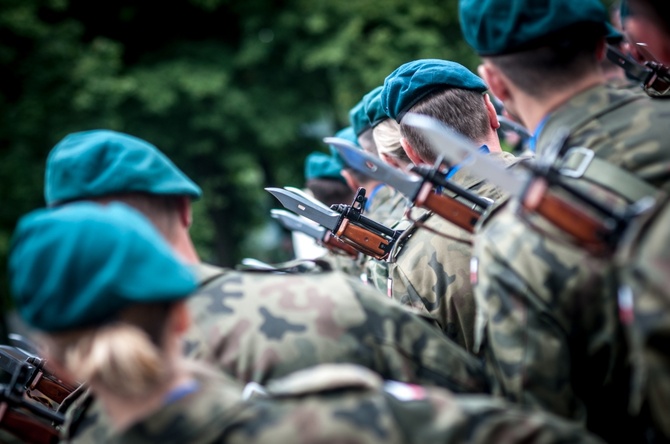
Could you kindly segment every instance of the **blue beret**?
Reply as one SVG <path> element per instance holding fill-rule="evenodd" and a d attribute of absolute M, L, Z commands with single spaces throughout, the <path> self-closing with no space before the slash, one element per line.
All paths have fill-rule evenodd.
<path fill-rule="evenodd" d="M 386 77 L 381 95 L 382 105 L 387 115 L 399 122 L 410 109 L 428 95 L 439 89 L 452 88 L 471 90 L 482 93 L 487 90 L 487 86 L 482 79 L 458 63 L 437 59 L 424 59 L 413 61 L 402 65 Z"/>
<path fill-rule="evenodd" d="M 383 85 L 374 89 L 363 98 L 363 101 L 365 112 L 370 123 L 370 127 L 373 128 L 383 121 L 389 118 L 382 105 L 381 96 Z"/>
<path fill-rule="evenodd" d="M 97 325 L 114 319 L 115 315 L 128 306 L 139 303 L 159 302 L 183 299 L 196 289 L 197 285 L 195 278 L 186 266 L 181 263 L 148 220 L 131 207 L 118 203 L 103 205 L 87 202 L 80 202 L 56 208 L 37 210 L 23 217 L 19 222 L 11 240 L 9 260 L 10 287 L 17 309 L 27 324 L 42 331 L 55 332 Z"/>
<path fill-rule="evenodd" d="M 185 195 L 195 199 L 201 196 L 201 189 L 180 170 L 161 152 L 153 145 L 143 140 L 123 133 L 107 130 L 93 130 L 69 134 L 51 150 L 47 160 L 45 179 L 45 202 L 50 206 L 71 200 L 102 196 L 116 193 L 141 192 L 164 195 Z"/>
<path fill-rule="evenodd" d="M 497 55 L 516 52 L 541 46 L 546 43 L 548 38 L 559 36 L 561 31 L 574 25 L 592 23 L 594 30 L 601 31 L 603 36 L 607 33 L 608 13 L 600 0 L 459 0 L 459 12 L 461 28 L 466 41 L 481 55 L 486 56 Z"/>
<path fill-rule="evenodd" d="M 348 141 L 357 147 L 357 148 L 362 149 L 360 145 L 352 127 L 346 127 L 338 131 L 334 136 L 334 137 L 343 139 Z M 331 145 L 329 147 L 332 157 L 344 167 L 344 162 L 341 157 L 338 151 Z"/>
<path fill-rule="evenodd" d="M 322 178 L 335 179 L 343 182 L 346 182 L 340 173 L 342 171 L 343 165 L 340 159 L 324 153 L 318 152 L 313 152 L 307 156 L 305 163 L 305 178 L 308 180 L 318 178 Z"/>
<path fill-rule="evenodd" d="M 370 122 L 366 113 L 365 112 L 365 104 L 362 98 L 349 112 L 349 118 L 350 124 L 356 136 L 360 135 L 365 131 L 370 128 Z"/>

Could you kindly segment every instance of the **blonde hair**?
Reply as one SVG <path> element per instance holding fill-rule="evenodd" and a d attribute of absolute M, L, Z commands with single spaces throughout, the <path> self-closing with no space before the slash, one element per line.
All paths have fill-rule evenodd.
<path fill-rule="evenodd" d="M 42 338 L 50 354 L 62 364 L 74 379 L 81 382 L 86 382 L 130 399 L 136 399 L 144 397 L 166 381 L 173 375 L 174 369 L 165 355 L 163 344 L 166 322 L 172 304 L 152 304 L 132 307 L 125 310 L 118 321 L 98 327 L 64 333 L 52 334 Z"/>
<path fill-rule="evenodd" d="M 389 118 L 378 124 L 373 130 L 373 135 L 379 154 L 383 154 L 397 159 L 405 163 L 411 163 L 411 161 L 404 151 L 400 142 L 401 137 L 400 126 L 395 120 Z"/>

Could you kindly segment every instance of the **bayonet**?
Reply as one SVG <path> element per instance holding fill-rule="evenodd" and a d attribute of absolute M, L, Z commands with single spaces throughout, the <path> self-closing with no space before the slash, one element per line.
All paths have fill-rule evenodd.
<path fill-rule="evenodd" d="M 324 142 L 334 147 L 348 166 L 373 178 L 389 185 L 410 199 L 414 205 L 428 209 L 445 219 L 470 232 L 474 232 L 474 228 L 481 214 L 473 208 L 477 205 L 484 205 L 484 209 L 488 207 L 489 201 L 485 200 L 473 193 L 446 180 L 443 174 L 439 174 L 439 165 L 426 169 L 416 169 L 417 175 L 408 174 L 388 165 L 380 159 L 362 151 L 346 140 L 337 138 L 325 138 Z M 435 192 L 433 184 L 442 186 L 474 203 L 471 207 L 451 197 Z"/>
<path fill-rule="evenodd" d="M 346 211 L 342 213 L 317 205 L 300 195 L 281 188 L 265 188 L 269 192 L 279 200 L 285 208 L 318 223 L 334 233 L 338 238 L 352 246 L 361 252 L 377 259 L 383 259 L 388 256 L 394 242 L 400 233 L 383 226 L 368 218 L 359 214 L 358 217 L 354 217 L 356 212 Z M 360 189 L 353 203 L 360 202 Z"/>
<path fill-rule="evenodd" d="M 321 226 L 309 221 L 305 218 L 284 210 L 272 209 L 271 216 L 282 224 L 286 228 L 291 231 L 295 231 L 303 233 L 314 239 L 319 244 L 336 253 L 344 253 L 356 258 L 358 255 L 358 251 L 350 245 L 342 241 L 333 235 L 332 232 Z"/>
<path fill-rule="evenodd" d="M 592 250 L 599 252 L 606 246 L 611 247 L 615 232 L 620 228 L 625 218 L 609 209 L 596 200 L 577 189 L 560 180 L 558 174 L 547 174 L 547 164 L 539 168 L 528 162 L 520 164 L 526 169 L 517 168 L 513 171 L 505 168 L 478 152 L 477 147 L 466 138 L 437 120 L 427 116 L 415 114 L 407 114 L 404 118 L 404 122 L 418 129 L 428 139 L 435 150 L 455 162 L 459 162 L 473 174 L 490 181 L 518 199 L 526 210 L 536 212 Z M 557 185 L 566 191 L 605 215 L 604 221 L 595 217 L 550 190 L 550 185 Z M 553 148 L 548 155 L 548 162 L 556 156 Z"/>

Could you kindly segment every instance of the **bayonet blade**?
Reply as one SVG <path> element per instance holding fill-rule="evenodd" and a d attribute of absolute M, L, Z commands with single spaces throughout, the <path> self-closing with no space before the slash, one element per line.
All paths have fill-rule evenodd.
<path fill-rule="evenodd" d="M 478 147 L 465 137 L 441 122 L 429 116 L 409 113 L 403 118 L 403 122 L 418 129 L 429 141 L 436 153 L 443 155 L 455 164 L 460 164 L 462 168 L 483 179 L 487 180 L 500 187 L 511 195 L 518 197 L 523 194 L 529 177 L 528 173 L 522 174 L 514 173 L 478 151 Z"/>
<path fill-rule="evenodd" d="M 291 231 L 295 231 L 303 233 L 319 241 L 323 240 L 327 229 L 308 221 L 305 218 L 284 210 L 272 209 L 271 214 L 272 217 L 277 220 L 286 228 Z"/>
<path fill-rule="evenodd" d="M 406 196 L 413 201 L 416 197 L 424 181 L 421 177 L 404 173 L 399 170 L 388 165 L 380 159 L 373 156 L 356 147 L 347 140 L 339 138 L 328 137 L 323 139 L 324 142 L 334 147 L 348 166 L 379 181 L 387 184 Z"/>
<path fill-rule="evenodd" d="M 330 210 L 330 208 L 322 202 L 317 199 L 313 196 L 309 194 L 298 188 L 294 187 L 286 186 L 284 189 L 299 195 L 311 202 L 315 205 L 324 208 L 322 209 Z"/>
<path fill-rule="evenodd" d="M 264 188 L 280 201 L 285 208 L 318 223 L 331 231 L 335 232 L 340 225 L 341 214 L 326 208 L 320 206 L 305 198 L 300 195 L 284 189 L 278 188 Z"/>

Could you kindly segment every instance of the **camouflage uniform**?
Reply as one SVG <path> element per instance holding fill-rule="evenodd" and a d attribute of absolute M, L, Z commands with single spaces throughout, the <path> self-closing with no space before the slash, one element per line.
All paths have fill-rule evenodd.
<path fill-rule="evenodd" d="M 403 218 L 405 211 L 409 205 L 408 199 L 400 193 L 385 185 L 377 194 L 366 216 L 390 228 L 399 229 L 397 226 L 399 221 Z M 377 260 L 370 257 L 366 257 L 363 264 L 364 273 L 363 276 L 364 281 L 371 284 L 380 290 L 383 294 L 387 294 L 386 288 L 388 276 L 388 264 L 386 260 Z"/>
<path fill-rule="evenodd" d="M 472 249 L 472 234 L 444 219 L 424 210 L 414 210 L 412 217 L 423 222 L 429 228 L 449 237 L 444 237 L 425 229 L 419 228 L 404 219 L 398 228 L 408 227 L 407 238 L 398 245 L 389 261 L 390 276 L 388 289 L 393 298 L 405 305 L 411 306 L 435 318 L 443 331 L 448 337 L 468 351 L 473 351 L 474 342 L 475 302 L 469 276 L 469 267 Z M 502 196 L 501 191 L 482 180 L 466 174 L 464 170 L 460 170 L 451 178 L 452 182 L 481 196 L 496 200 Z M 518 160 L 509 153 L 494 154 L 489 155 L 508 165 Z"/>
<path fill-rule="evenodd" d="M 443 386 L 457 392 L 486 392 L 488 388 L 480 362 L 447 340 L 435 329 L 397 304 L 378 295 L 377 291 L 338 272 L 295 274 L 278 274 L 232 271 L 199 264 L 196 270 L 205 286 L 187 301 L 193 320 L 192 327 L 185 337 L 187 356 L 212 362 L 222 370 L 245 382 L 252 381 L 262 383 L 320 363 L 355 363 L 372 369 L 386 379 Z"/>
<path fill-rule="evenodd" d="M 203 388 L 196 393 L 165 406 L 122 433 L 108 435 L 108 443 L 136 444 L 153 442 L 202 444 L 207 443 L 324 443 L 328 442 L 367 443 L 407 443 L 430 442 L 453 443 L 507 443 L 600 442 L 574 425 L 541 413 L 529 414 L 505 405 L 502 401 L 483 396 L 458 397 L 438 388 L 427 388 L 395 382 L 384 382 L 375 374 L 364 368 L 338 365 L 309 369 L 275 382 L 268 386 L 269 397 L 260 396 L 243 403 L 237 401 L 237 396 L 222 382 L 203 382 Z"/>
<path fill-rule="evenodd" d="M 383 225 L 390 227 L 399 221 L 403 217 L 404 212 L 408 205 L 408 201 L 403 195 L 387 185 L 383 185 L 374 196 L 369 207 L 365 213 L 366 216 Z"/>
<path fill-rule="evenodd" d="M 667 270 L 670 259 L 670 207 L 668 199 L 664 198 L 630 227 L 617 255 L 617 263 L 619 287 L 620 316 L 627 328 L 633 372 L 631 413 L 644 415 L 648 411 L 653 422 L 652 440 L 670 440 L 670 420 L 667 415 L 670 408 L 670 354 L 667 346 L 670 342 L 670 299 L 667 294 L 670 287 L 670 275 Z"/>
<path fill-rule="evenodd" d="M 618 320 L 613 286 L 609 275 L 611 259 L 591 255 L 575 246 L 570 238 L 545 220 L 533 214 L 523 216 L 517 212 L 515 201 L 499 207 L 485 219 L 475 239 L 474 255 L 478 264 L 478 282 L 474 288 L 478 306 L 477 336 L 485 351 L 487 365 L 504 396 L 527 405 L 536 405 L 563 416 L 587 422 L 589 429 L 614 439 L 640 439 L 627 421 L 628 370 L 625 363 L 625 345 Z M 670 140 L 665 135 L 665 115 L 670 110 L 668 102 L 649 99 L 642 93 L 600 85 L 580 93 L 550 115 L 539 138 L 537 152 L 540 156 L 558 129 L 566 126 L 570 132 L 567 147 L 581 146 L 591 148 L 596 156 L 636 175 L 655 187 L 667 186 L 670 178 Z M 608 193 L 629 191 L 612 189 Z M 574 184 L 585 183 L 587 179 L 581 179 Z"/>

